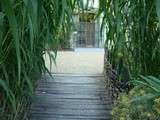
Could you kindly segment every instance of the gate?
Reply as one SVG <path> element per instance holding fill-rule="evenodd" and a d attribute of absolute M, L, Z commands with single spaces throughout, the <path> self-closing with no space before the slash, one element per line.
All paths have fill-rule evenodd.
<path fill-rule="evenodd" d="M 88 48 L 95 47 L 95 23 L 93 22 L 94 23 L 86 22 L 79 22 L 78 29 L 78 38 L 76 44 L 77 47 L 83 47 Z"/>

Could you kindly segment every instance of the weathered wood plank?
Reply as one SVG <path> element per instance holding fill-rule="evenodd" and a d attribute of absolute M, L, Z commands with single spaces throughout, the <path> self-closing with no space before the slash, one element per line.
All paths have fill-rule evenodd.
<path fill-rule="evenodd" d="M 45 81 L 44 78 L 39 84 L 36 92 L 36 96 L 35 103 L 33 106 L 31 110 L 32 114 L 31 115 L 31 120 L 82 120 L 80 119 L 89 120 L 109 120 L 111 119 L 110 112 L 111 107 L 110 100 L 108 97 L 108 94 L 105 88 L 104 79 L 104 78 L 100 76 L 96 77 L 96 76 L 92 77 L 84 76 L 83 77 L 77 76 L 56 76 L 53 78 L 47 76 Z"/>
<path fill-rule="evenodd" d="M 104 82 L 104 77 L 101 77 L 97 76 L 99 77 L 95 76 L 91 77 L 85 76 L 76 76 L 78 77 L 74 76 L 66 76 L 63 77 L 59 76 L 55 76 L 51 77 L 47 75 L 45 78 L 43 78 L 41 82 L 45 82 L 50 83 L 51 82 L 56 83 L 54 82 L 67 83 L 87 83 L 85 84 L 90 83 Z M 64 78 L 65 77 L 65 80 Z"/>

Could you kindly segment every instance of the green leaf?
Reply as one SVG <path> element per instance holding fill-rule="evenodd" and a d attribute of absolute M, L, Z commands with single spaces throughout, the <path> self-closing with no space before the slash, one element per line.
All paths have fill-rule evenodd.
<path fill-rule="evenodd" d="M 11 104 L 14 111 L 15 113 L 16 111 L 16 106 L 15 97 L 13 93 L 6 83 L 5 82 L 4 80 L 0 79 L 0 88 L 1 88 L 5 91 L 7 98 Z"/>
<path fill-rule="evenodd" d="M 160 0 L 155 0 L 155 2 L 157 14 L 159 21 L 160 22 Z M 159 23 L 159 24 L 160 24 L 160 23 Z"/>
<path fill-rule="evenodd" d="M 132 102 L 141 102 L 145 101 L 152 100 L 158 96 L 160 96 L 160 94 L 157 94 L 149 93 L 142 96 L 139 96 L 135 97 L 130 101 Z"/>
<path fill-rule="evenodd" d="M 19 34 L 18 30 L 19 30 L 18 24 L 16 18 L 12 4 L 10 0 L 6 0 L 2 2 L 1 1 L 2 7 L 3 8 L 5 13 L 8 18 L 9 24 L 12 31 L 12 36 L 13 34 L 14 41 L 16 52 L 17 61 L 18 69 L 18 85 L 20 85 L 21 69 L 21 63 L 20 48 L 20 43 Z"/>

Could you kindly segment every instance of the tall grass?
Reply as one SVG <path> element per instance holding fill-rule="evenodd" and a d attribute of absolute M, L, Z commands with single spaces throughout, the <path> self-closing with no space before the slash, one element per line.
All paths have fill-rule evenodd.
<path fill-rule="evenodd" d="M 160 0 L 100 0 L 100 6 L 99 13 L 103 13 L 104 16 L 103 21 L 103 26 L 106 25 L 107 33 L 106 32 L 107 38 L 105 47 L 108 54 L 108 59 L 112 66 L 112 68 L 116 70 L 118 77 L 119 78 L 109 81 L 110 85 L 108 86 L 111 88 L 113 97 L 118 96 L 118 99 L 116 99 L 115 104 L 112 111 L 114 120 L 125 119 L 159 119 L 159 113 L 160 112 L 155 112 L 155 108 L 159 111 L 159 102 L 156 103 L 160 97 L 159 91 L 160 85 L 160 49 Z M 150 116 L 145 115 L 145 113 L 151 113 Z M 131 86 L 127 83 L 136 83 Z M 140 106 L 143 106 L 141 110 Z M 121 92 L 122 94 L 118 94 Z"/>
<path fill-rule="evenodd" d="M 45 73 L 47 69 L 46 70 L 45 63 L 43 57 L 47 49 L 54 50 L 55 54 L 49 56 L 55 59 L 60 37 L 64 35 L 69 28 L 71 21 L 71 17 L 75 4 L 80 4 L 75 0 L 0 0 L 0 120 L 22 120 L 26 117 L 24 113 L 29 105 L 34 92 L 35 86 L 38 79 L 40 79 L 42 73 Z"/>
<path fill-rule="evenodd" d="M 149 0 L 151 1 L 143 0 L 104 0 L 106 1 L 101 0 L 100 5 L 100 12 L 102 12 L 103 10 L 104 18 L 103 22 L 106 23 L 107 35 L 106 46 L 105 46 L 108 51 L 109 55 L 109 60 L 112 65 L 113 68 L 117 70 L 119 77 L 119 79 L 125 79 L 126 75 L 131 77 L 139 75 L 139 74 L 148 75 L 158 76 L 160 72 L 160 48 L 159 50 L 160 44 L 160 29 L 159 24 L 158 17 L 160 17 L 159 0 Z"/>

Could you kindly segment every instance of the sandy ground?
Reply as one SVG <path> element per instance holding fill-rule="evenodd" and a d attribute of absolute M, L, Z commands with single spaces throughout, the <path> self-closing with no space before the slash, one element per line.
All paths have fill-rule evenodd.
<path fill-rule="evenodd" d="M 50 64 L 49 59 L 47 55 L 45 56 L 45 60 L 47 68 L 53 73 L 64 74 L 84 74 L 82 75 L 89 74 L 101 74 L 103 73 L 104 61 L 104 53 L 103 49 L 77 49 L 74 51 L 59 51 L 56 60 L 56 65 L 53 64 L 50 70 Z"/>

